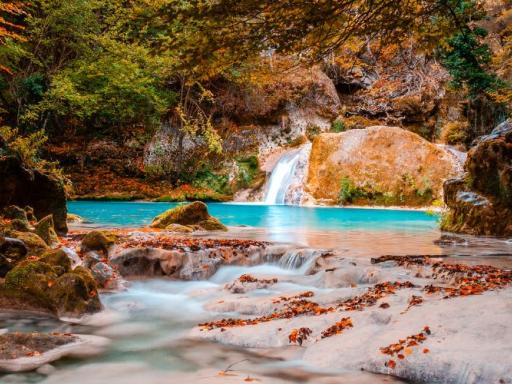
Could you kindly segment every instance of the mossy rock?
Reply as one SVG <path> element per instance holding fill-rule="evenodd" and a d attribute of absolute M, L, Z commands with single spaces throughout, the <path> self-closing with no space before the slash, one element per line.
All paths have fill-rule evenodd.
<path fill-rule="evenodd" d="M 220 222 L 217 218 L 213 217 L 209 217 L 208 219 L 203 221 L 198 224 L 202 229 L 210 231 L 226 231 L 228 230 L 226 226 Z"/>
<path fill-rule="evenodd" d="M 39 261 L 47 264 L 53 267 L 55 271 L 59 276 L 70 271 L 71 269 L 71 261 L 67 254 L 61 249 L 51 250 L 46 252 L 40 257 Z"/>
<path fill-rule="evenodd" d="M 5 207 L 2 212 L 2 213 L 5 218 L 12 219 L 16 219 L 28 222 L 26 211 L 19 207 L 14 205 L 10 205 L 10 206 Z"/>
<path fill-rule="evenodd" d="M 19 262 L 19 264 L 6 274 L 4 285 L 6 289 L 17 291 L 22 291 L 30 294 L 36 297 L 43 302 L 47 301 L 50 305 L 51 301 L 48 297 L 47 292 L 54 283 L 57 278 L 57 275 L 52 267 L 45 263 L 38 261 L 27 261 Z"/>
<path fill-rule="evenodd" d="M 82 217 L 76 214 L 68 213 L 67 216 L 67 223 L 84 223 L 85 221 Z"/>
<path fill-rule="evenodd" d="M 37 221 L 37 219 L 34 213 L 34 209 L 33 208 L 29 206 L 25 206 L 24 210 L 26 213 L 27 219 L 31 222 Z"/>
<path fill-rule="evenodd" d="M 164 228 L 168 231 L 180 233 L 189 233 L 193 232 L 193 228 L 192 228 L 189 226 L 187 226 L 179 224 L 171 224 Z"/>
<path fill-rule="evenodd" d="M 17 289 L 10 289 L 0 285 L 0 311 L 12 311 L 18 313 L 22 311 L 39 314 L 49 315 L 54 318 L 57 314 L 57 310 L 52 302 L 48 298 L 46 295 L 42 296 L 35 295 L 29 292 Z"/>
<path fill-rule="evenodd" d="M 17 219 L 13 219 L 10 223 L 10 228 L 13 230 L 23 232 L 29 232 L 31 229 L 28 221 Z"/>
<path fill-rule="evenodd" d="M 0 237 L 0 277 L 4 277 L 12 268 L 26 256 L 28 252 L 27 248 L 24 243 L 20 240 L 12 238 Z"/>
<path fill-rule="evenodd" d="M 47 245 L 51 245 L 56 243 L 59 241 L 54 227 L 53 215 L 48 215 L 35 224 L 35 233 L 44 240 Z"/>
<path fill-rule="evenodd" d="M 217 219 L 209 215 L 206 203 L 196 201 L 189 204 L 179 206 L 169 210 L 157 216 L 151 224 L 152 228 L 168 229 L 170 225 L 177 224 L 194 228 L 198 225 L 201 229 L 210 230 L 227 230 L 227 228 Z"/>
<path fill-rule="evenodd" d="M 22 241 L 27 247 L 30 255 L 41 255 L 45 251 L 49 249 L 49 248 L 45 241 L 38 236 L 37 234 L 29 232 L 11 231 L 9 233 L 10 237 L 16 238 Z"/>
<path fill-rule="evenodd" d="M 20 262 L 14 269 L 7 273 L 3 287 L 4 291 L 9 293 L 9 297 L 29 295 L 42 307 L 53 313 L 57 313 L 60 316 L 80 316 L 84 314 L 99 311 L 101 307 L 98 295 L 96 283 L 90 272 L 84 268 L 78 267 L 59 276 L 56 269 L 62 269 L 62 266 L 54 267 L 47 263 L 40 261 L 27 261 Z M 45 260 L 57 261 L 63 256 L 57 253 L 45 255 Z"/>
<path fill-rule="evenodd" d="M 96 285 L 92 276 L 86 278 L 83 273 L 77 273 L 74 271 L 59 276 L 49 291 L 48 294 L 52 301 L 58 309 L 59 315 L 63 315 L 77 317 L 87 313 L 92 313 L 101 310 L 101 304 L 98 295 Z"/>
<path fill-rule="evenodd" d="M 202 221 L 207 220 L 210 216 L 207 209 L 207 205 L 204 203 L 196 200 L 195 202 L 170 209 L 159 215 L 155 218 L 151 224 L 151 227 L 164 229 L 171 224 L 190 225 L 197 224 Z"/>
<path fill-rule="evenodd" d="M 83 239 L 81 245 L 81 251 L 100 251 L 107 255 L 109 248 L 113 246 L 117 240 L 117 235 L 107 231 L 90 231 Z"/>

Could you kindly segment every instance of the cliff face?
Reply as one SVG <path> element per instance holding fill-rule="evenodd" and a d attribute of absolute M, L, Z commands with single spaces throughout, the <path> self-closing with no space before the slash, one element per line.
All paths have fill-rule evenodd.
<path fill-rule="evenodd" d="M 339 203 L 398 205 L 425 205 L 441 197 L 443 180 L 457 175 L 457 161 L 451 154 L 423 139 L 414 133 L 395 127 L 376 126 L 365 129 L 358 129 L 340 133 L 321 134 L 315 138 L 311 154 L 306 191 L 318 202 L 334 204 Z"/>
<path fill-rule="evenodd" d="M 466 172 L 464 178 L 448 180 L 444 185 L 445 195 L 445 201 L 450 210 L 443 221 L 442 228 L 449 231 L 468 233 L 476 235 L 511 236 L 512 232 L 512 120 L 508 120 L 494 129 L 491 134 L 482 137 L 475 146 L 469 151 L 467 160 L 464 167 Z"/>

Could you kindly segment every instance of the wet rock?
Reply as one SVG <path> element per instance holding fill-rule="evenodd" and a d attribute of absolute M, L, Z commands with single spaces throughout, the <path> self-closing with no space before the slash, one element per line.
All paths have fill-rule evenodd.
<path fill-rule="evenodd" d="M 39 374 L 48 375 L 54 372 L 55 368 L 48 364 L 65 356 L 74 357 L 81 357 L 92 356 L 101 353 L 109 343 L 108 339 L 102 337 L 89 335 L 57 334 L 27 333 L 11 333 L 0 336 L 0 348 L 2 352 L 0 356 L 0 370 L 4 372 L 22 372 L 36 370 Z"/>
<path fill-rule="evenodd" d="M 105 231 L 92 231 L 87 233 L 83 239 L 81 245 L 81 250 L 85 252 L 86 251 L 99 251 L 106 255 L 107 255 L 110 248 L 114 245 L 117 240 L 117 236 L 111 232 Z"/>
<path fill-rule="evenodd" d="M 56 177 L 28 167 L 17 157 L 13 156 L 5 156 L 0 159 L 0 196 L 0 207 L 4 207 L 9 205 L 26 206 L 33 207 L 35 216 L 42 217 L 53 214 L 55 228 L 58 233 L 64 234 L 67 232 L 66 217 L 67 212 L 66 203 L 66 195 L 64 189 L 64 184 Z"/>
<path fill-rule="evenodd" d="M 72 269 L 73 268 L 83 264 L 82 260 L 79 256 L 73 249 L 66 247 L 62 247 L 61 250 L 66 253 L 66 254 L 70 260 Z"/>
<path fill-rule="evenodd" d="M 185 226 L 198 226 L 203 229 L 208 230 L 227 230 L 227 228 L 217 219 L 209 215 L 206 203 L 198 201 L 192 203 L 176 207 L 161 214 L 154 218 L 151 224 L 151 228 L 159 228 L 164 229 L 173 224 L 177 224 Z"/>
<path fill-rule="evenodd" d="M 48 215 L 35 224 L 35 233 L 45 241 L 47 245 L 52 245 L 58 242 L 58 238 L 54 228 L 53 215 Z"/>
<path fill-rule="evenodd" d="M 95 264 L 102 261 L 103 257 L 98 254 L 97 252 L 93 251 L 89 251 L 85 253 L 84 258 L 84 266 L 88 268 L 92 268 Z"/>
<path fill-rule="evenodd" d="M 452 235 L 448 235 L 444 234 L 439 239 L 434 241 L 434 245 L 435 244 L 442 247 L 448 246 L 463 245 L 467 245 L 468 241 L 465 239 L 461 237 Z"/>
<path fill-rule="evenodd" d="M 67 213 L 67 223 L 71 223 L 75 224 L 84 223 L 85 221 L 82 217 L 76 214 Z"/>
<path fill-rule="evenodd" d="M 114 272 L 112 268 L 107 264 L 103 262 L 97 262 L 91 269 L 92 276 L 93 276 L 100 287 L 105 287 L 110 280 L 114 278 Z"/>
<path fill-rule="evenodd" d="M 26 246 L 28 250 L 30 255 L 40 255 L 49 248 L 45 241 L 38 236 L 37 234 L 29 232 L 11 231 L 10 236 L 18 239 L 23 242 Z"/>

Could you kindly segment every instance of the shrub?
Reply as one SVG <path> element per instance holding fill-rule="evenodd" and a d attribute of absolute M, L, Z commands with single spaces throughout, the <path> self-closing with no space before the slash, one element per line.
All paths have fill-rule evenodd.
<path fill-rule="evenodd" d="M 450 122 L 445 125 L 442 130 L 441 137 L 443 142 L 450 145 L 463 144 L 467 141 L 468 137 L 469 122 L 455 121 L 454 122 Z"/>
<path fill-rule="evenodd" d="M 345 130 L 345 125 L 343 121 L 338 119 L 334 121 L 331 126 L 331 132 L 337 133 L 344 132 Z"/>

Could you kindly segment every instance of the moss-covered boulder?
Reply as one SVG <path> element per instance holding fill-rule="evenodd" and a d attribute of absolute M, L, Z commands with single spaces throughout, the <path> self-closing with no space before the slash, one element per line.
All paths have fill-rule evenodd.
<path fill-rule="evenodd" d="M 92 231 L 87 233 L 83 239 L 81 245 L 81 249 L 83 252 L 90 251 L 102 251 L 105 255 L 108 254 L 108 250 L 114 245 L 118 237 L 113 233 L 106 231 Z"/>
<path fill-rule="evenodd" d="M 68 213 L 67 216 L 67 223 L 77 224 L 80 223 L 84 223 L 85 221 L 82 217 L 76 214 Z"/>
<path fill-rule="evenodd" d="M 26 221 L 18 219 L 13 219 L 10 223 L 10 227 L 13 231 L 14 230 L 22 232 L 28 232 L 32 229 L 31 228 L 28 221 Z"/>
<path fill-rule="evenodd" d="M 2 214 L 5 218 L 10 219 L 16 219 L 28 222 L 28 220 L 27 215 L 25 210 L 17 206 L 13 205 L 9 205 L 2 210 Z"/>
<path fill-rule="evenodd" d="M 28 232 L 14 231 L 9 232 L 10 237 L 16 238 L 22 241 L 26 246 L 28 250 L 30 255 L 41 255 L 45 251 L 49 249 L 49 248 L 45 241 L 35 233 Z"/>
<path fill-rule="evenodd" d="M 512 236 L 512 118 L 497 127 L 490 135 L 484 136 L 477 140 L 476 145 L 470 150 L 464 167 L 466 172 L 465 177 L 446 181 L 444 185 L 444 200 L 450 211 L 444 216 L 441 226 L 443 230 L 467 233 L 475 235 Z"/>
<path fill-rule="evenodd" d="M 0 237 L 0 277 L 4 277 L 8 271 L 9 271 L 28 254 L 28 250 L 24 243 L 19 239 Z"/>
<path fill-rule="evenodd" d="M 78 273 L 74 272 L 66 273 L 56 279 L 55 283 L 48 292 L 49 297 L 58 309 L 59 315 L 66 316 L 77 317 L 87 313 L 93 313 L 101 310 L 101 303 L 100 303 L 96 286 L 94 279 L 90 275 L 84 278 L 84 273 Z"/>
<path fill-rule="evenodd" d="M 63 270 L 66 263 L 59 253 L 45 255 L 44 260 L 58 264 L 54 266 L 40 260 L 36 261 L 29 260 L 23 261 L 6 274 L 4 285 L 0 287 L 0 309 L 3 309 L 2 304 L 11 307 L 7 309 L 16 309 L 17 298 L 30 296 L 33 302 L 30 307 L 39 306 L 41 311 L 53 313 L 59 316 L 68 316 L 77 317 L 88 313 L 92 313 L 101 310 L 101 304 L 98 295 L 96 283 L 90 272 L 86 268 L 78 267 L 74 270 L 65 272 L 58 276 Z"/>
<path fill-rule="evenodd" d="M 220 222 L 217 218 L 211 216 L 207 219 L 198 223 L 199 227 L 205 230 L 212 231 L 227 231 L 227 229 L 225 225 Z"/>
<path fill-rule="evenodd" d="M 151 224 L 151 228 L 158 228 L 165 229 L 173 224 L 177 224 L 185 226 L 198 226 L 203 229 L 208 230 L 227 230 L 227 228 L 217 219 L 209 215 L 206 203 L 196 201 L 195 202 L 170 209 L 154 218 Z"/>
<path fill-rule="evenodd" d="M 53 215 L 48 215 L 35 224 L 35 233 L 44 240 L 47 245 L 52 245 L 58 242 L 58 238 L 54 226 Z"/>
<path fill-rule="evenodd" d="M 54 270 L 59 276 L 70 271 L 71 269 L 71 261 L 67 254 L 61 249 L 54 250 L 50 250 L 46 252 L 40 257 L 39 261 L 47 264 L 53 267 Z"/>
<path fill-rule="evenodd" d="M 37 221 L 37 219 L 35 215 L 34 210 L 33 208 L 29 206 L 25 206 L 24 210 L 26 213 L 27 219 L 31 222 Z"/>

